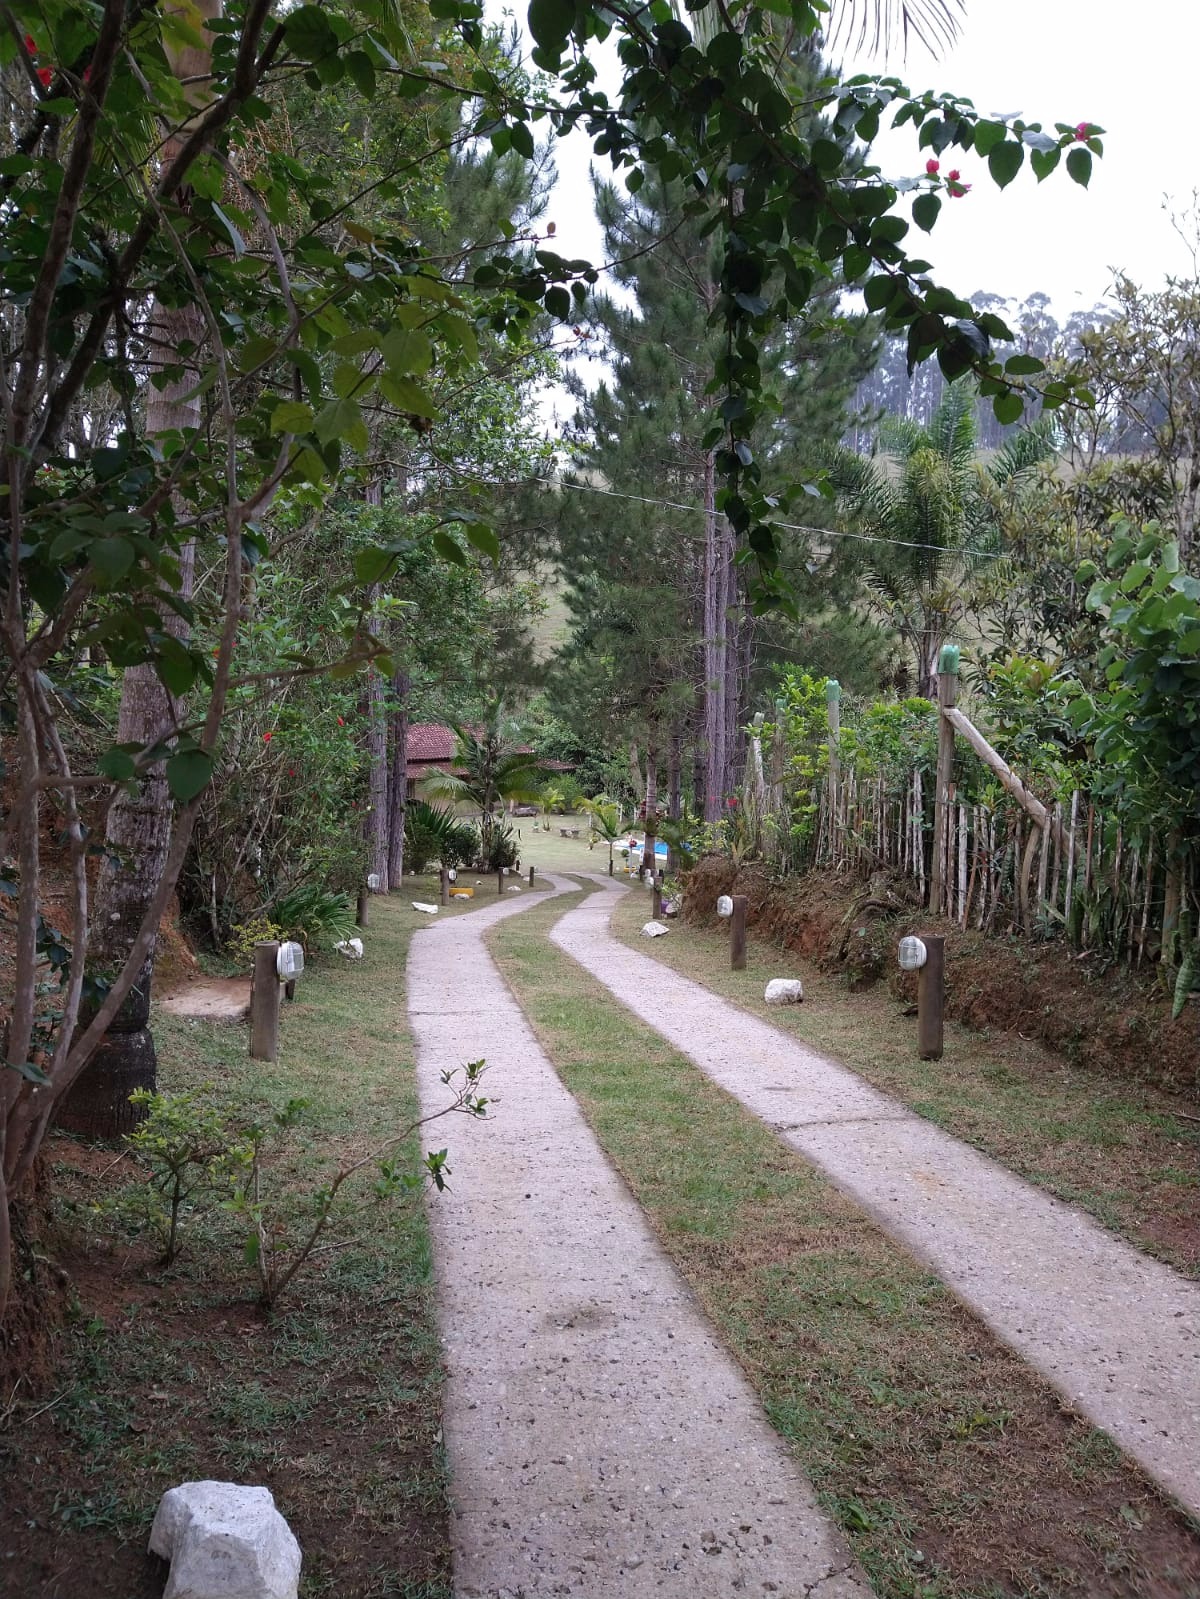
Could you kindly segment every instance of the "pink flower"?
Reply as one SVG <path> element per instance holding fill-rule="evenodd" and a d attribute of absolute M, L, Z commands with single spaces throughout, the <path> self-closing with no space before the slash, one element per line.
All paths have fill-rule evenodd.
<path fill-rule="evenodd" d="M 957 182 L 960 178 L 960 172 L 956 169 L 951 169 L 948 174 L 948 180 L 951 182 Z"/>
<path fill-rule="evenodd" d="M 1084 121 L 1076 125 L 1074 132 L 1076 139 L 1081 141 L 1087 139 L 1091 125 Z"/>
<path fill-rule="evenodd" d="M 926 164 L 926 172 L 930 175 L 936 175 L 940 169 L 940 163 L 935 159 L 930 158 Z"/>

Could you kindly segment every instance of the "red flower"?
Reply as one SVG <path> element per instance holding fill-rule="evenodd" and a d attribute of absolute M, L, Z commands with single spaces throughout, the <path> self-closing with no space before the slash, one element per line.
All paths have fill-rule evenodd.
<path fill-rule="evenodd" d="M 1086 122 L 1080 122 L 1074 129 L 1076 139 L 1081 141 L 1087 138 L 1091 125 Z"/>
<path fill-rule="evenodd" d="M 935 159 L 930 158 L 926 164 L 926 172 L 930 175 L 936 175 L 940 169 L 940 163 Z"/>
<path fill-rule="evenodd" d="M 262 735 L 264 743 L 269 743 L 273 737 L 273 732 L 269 731 Z"/>
<path fill-rule="evenodd" d="M 345 725 L 344 720 L 341 716 L 337 716 L 337 723 L 340 727 Z"/>
<path fill-rule="evenodd" d="M 38 53 L 36 43 L 32 36 L 27 33 L 24 37 L 24 46 L 28 54 L 35 59 Z"/>
<path fill-rule="evenodd" d="M 53 70 L 50 68 L 39 68 L 35 73 L 43 87 L 49 88 L 53 80 Z"/>
<path fill-rule="evenodd" d="M 956 169 L 952 169 L 948 174 L 948 180 L 951 182 L 957 182 L 960 178 L 960 172 Z"/>
<path fill-rule="evenodd" d="M 289 768 L 288 773 L 289 777 L 295 777 L 296 773 L 294 768 Z"/>
<path fill-rule="evenodd" d="M 726 803 L 728 807 L 732 808 L 736 807 L 738 802 L 736 797 L 731 796 L 727 799 Z"/>

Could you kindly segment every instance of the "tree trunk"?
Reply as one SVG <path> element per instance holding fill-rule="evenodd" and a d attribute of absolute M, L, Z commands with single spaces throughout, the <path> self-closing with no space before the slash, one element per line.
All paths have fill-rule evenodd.
<path fill-rule="evenodd" d="M 389 886 L 388 719 L 384 678 L 373 664 L 368 670 L 366 702 L 368 769 L 368 812 L 366 824 L 368 863 L 368 873 L 378 879 L 372 891 L 386 895 Z"/>
<path fill-rule="evenodd" d="M 669 739 L 667 768 L 668 788 L 668 815 L 673 820 L 679 820 L 681 813 L 682 730 L 677 725 L 672 731 Z"/>
<path fill-rule="evenodd" d="M 121 794 L 109 810 L 89 943 L 89 968 L 94 975 L 116 972 L 124 965 L 161 876 L 173 831 L 174 809 L 162 762 L 140 781 L 134 795 Z M 148 1024 L 154 957 L 153 945 L 140 973 L 97 1050 L 55 1112 L 57 1125 L 86 1137 L 111 1140 L 133 1129 L 146 1113 L 128 1102 L 134 1089 L 156 1089 L 156 1053 Z M 150 665 L 128 667 L 123 675 L 117 742 L 144 746 L 163 736 L 177 724 L 183 707 L 162 684 Z M 159 390 L 150 385 L 146 394 L 146 428 L 150 437 L 197 430 L 201 423 L 199 397 L 192 397 L 199 373 L 192 357 L 186 370 Z M 196 307 L 157 307 L 153 320 L 156 337 L 167 361 L 185 340 L 199 349 L 204 337 L 204 324 Z M 181 599 L 192 596 L 195 545 L 188 543 L 181 554 Z M 175 638 L 186 639 L 189 625 L 171 609 L 165 615 L 164 629 Z M 85 1029 L 98 1007 L 83 1003 L 79 1027 Z"/>
<path fill-rule="evenodd" d="M 657 747 L 652 741 L 647 745 L 646 766 L 645 839 L 642 860 L 643 870 L 648 868 L 653 875 L 656 869 L 657 816 Z"/>
<path fill-rule="evenodd" d="M 407 799 L 407 757 L 410 680 L 405 670 L 397 669 L 392 682 L 391 741 L 391 769 L 388 797 L 388 881 L 390 889 L 399 889 L 402 880 Z"/>
<path fill-rule="evenodd" d="M 708 451 L 704 461 L 703 485 L 705 525 L 703 592 L 705 778 L 702 814 L 710 823 L 719 819 L 724 795 L 726 762 L 724 698 L 726 621 L 726 542 L 716 506 L 715 457 Z"/>

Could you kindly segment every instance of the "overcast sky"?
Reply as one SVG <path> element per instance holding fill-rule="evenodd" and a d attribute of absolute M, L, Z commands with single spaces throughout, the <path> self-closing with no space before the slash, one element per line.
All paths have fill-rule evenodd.
<path fill-rule="evenodd" d="M 1197 79 L 1200 75 L 1200 0 L 1142 0 L 1136 5 L 1105 0 L 968 0 L 959 42 L 937 63 L 915 47 L 907 60 L 849 62 L 843 70 L 892 71 L 914 89 L 944 90 L 970 97 L 982 113 L 1020 112 L 1029 120 L 1097 123 L 1106 129 L 1104 160 L 1097 162 L 1087 192 L 1069 180 L 1063 166 L 1039 186 L 1027 165 L 1005 192 L 997 190 L 979 157 L 947 154 L 945 167 L 958 166 L 973 190 L 961 200 L 948 202 L 922 254 L 933 262 L 938 280 L 965 295 L 980 289 L 1019 298 L 1041 289 L 1050 294 L 1061 318 L 1102 298 L 1117 268 L 1145 286 L 1159 286 L 1167 274 L 1190 275 L 1193 264 L 1164 210 L 1164 193 L 1175 211 L 1187 210 L 1200 183 Z M 559 184 L 551 206 L 563 254 L 599 258 L 599 236 L 590 209 L 588 140 L 576 137 L 558 149 Z M 919 153 L 910 127 L 880 136 L 875 155 L 889 177 L 921 173 L 928 152 Z"/>

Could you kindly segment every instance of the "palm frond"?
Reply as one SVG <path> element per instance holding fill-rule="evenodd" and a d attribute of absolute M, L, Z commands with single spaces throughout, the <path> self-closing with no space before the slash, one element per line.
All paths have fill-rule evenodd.
<path fill-rule="evenodd" d="M 839 0 L 835 0 L 832 12 L 832 22 L 825 39 L 829 53 L 886 54 L 898 40 L 902 57 L 907 57 L 910 41 L 916 39 L 934 58 L 938 57 L 956 41 L 964 9 L 964 0 Z"/>

